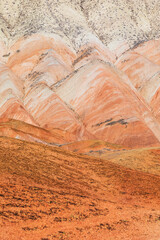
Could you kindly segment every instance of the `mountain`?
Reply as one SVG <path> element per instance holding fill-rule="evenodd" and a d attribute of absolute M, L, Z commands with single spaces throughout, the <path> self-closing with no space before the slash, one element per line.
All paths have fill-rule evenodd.
<path fill-rule="evenodd" d="M 67 131 L 72 137 L 66 140 L 67 143 L 77 140 L 97 139 L 132 147 L 153 146 L 159 145 L 160 135 L 160 129 L 158 113 L 158 106 L 156 98 L 159 88 L 158 86 L 160 65 L 157 61 L 159 52 L 157 46 L 159 40 L 150 41 L 128 50 L 116 59 L 114 52 L 112 52 L 103 45 L 93 44 L 87 44 L 80 48 L 78 52 L 56 37 L 50 37 L 43 34 L 34 34 L 31 36 L 23 38 L 14 43 L 3 56 L 4 61 L 1 64 L 1 95 L 0 116 L 2 123 L 5 119 L 12 119 L 24 122 L 44 129 L 50 131 L 57 129 L 60 131 Z M 146 45 L 152 46 L 152 56 L 145 52 Z"/>
<path fill-rule="evenodd" d="M 37 1 L 19 0 L 15 2 L 5 1 L 0 2 L 1 26 L 1 58 L 0 76 L 1 82 L 0 117 L 3 123 L 5 118 L 21 121 L 50 131 L 57 129 L 61 131 L 67 131 L 71 138 L 67 139 L 66 143 L 78 140 L 97 139 L 132 147 L 151 146 L 159 145 L 160 134 L 158 96 L 159 86 L 159 74 L 160 68 L 159 63 L 159 21 L 155 21 L 159 18 L 157 9 L 160 7 L 158 1 L 142 1 L 140 6 L 132 1 L 119 0 L 116 4 L 112 0 L 104 1 L 55 1 L 45 0 Z"/>
<path fill-rule="evenodd" d="M 159 227 L 160 214 L 159 209 L 159 186 L 160 170 L 159 166 L 160 138 L 160 25 L 159 17 L 160 5 L 159 0 L 95 0 L 11 0 L 0 0 L 0 175 L 0 235 L 0 240 L 39 239 L 43 240 L 60 239 L 90 239 L 101 240 L 111 239 L 160 240 Z"/>

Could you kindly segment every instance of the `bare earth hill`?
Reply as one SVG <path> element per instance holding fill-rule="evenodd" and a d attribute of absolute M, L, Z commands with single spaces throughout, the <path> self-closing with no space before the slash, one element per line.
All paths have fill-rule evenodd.
<path fill-rule="evenodd" d="M 139 170 L 133 165 L 132 170 L 112 162 L 87 156 L 80 155 L 57 148 L 5 138 L 0 138 L 0 172 L 1 176 L 0 181 L 0 239 L 10 240 L 25 239 L 37 240 L 41 239 L 77 239 L 107 239 L 132 239 L 137 240 L 141 239 L 148 240 L 153 239 L 158 240 L 160 236 L 159 230 L 160 226 L 160 170 L 150 173 L 146 173 L 146 168 Z M 145 163 L 146 159 L 141 149 L 141 153 L 135 151 L 132 155 L 133 159 L 138 154 L 141 158 L 141 164 Z M 159 156 L 160 149 L 152 150 L 151 148 L 150 152 L 156 154 L 153 156 Z M 154 168 L 154 164 L 149 155 L 148 160 Z M 129 164 L 129 159 L 123 158 Z"/>
<path fill-rule="evenodd" d="M 121 240 L 160 240 L 160 103 L 160 0 L 87 0 L 0 0 L 0 7 L 0 240 L 45 240 L 58 239 Z"/>

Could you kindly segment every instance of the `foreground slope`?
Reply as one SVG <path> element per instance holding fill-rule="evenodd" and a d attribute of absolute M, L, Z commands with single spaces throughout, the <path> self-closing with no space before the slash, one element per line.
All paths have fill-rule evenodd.
<path fill-rule="evenodd" d="M 159 207 L 160 201 L 160 177 L 155 175 L 128 169 L 104 160 L 98 159 L 69 152 L 59 148 L 54 148 L 39 144 L 24 142 L 7 138 L 0 138 L 0 230 L 0 239 L 6 240 L 29 239 L 33 240 L 46 239 L 87 239 L 104 240 L 108 239 L 113 240 L 117 239 L 158 240 L 160 237 L 160 211 Z"/>

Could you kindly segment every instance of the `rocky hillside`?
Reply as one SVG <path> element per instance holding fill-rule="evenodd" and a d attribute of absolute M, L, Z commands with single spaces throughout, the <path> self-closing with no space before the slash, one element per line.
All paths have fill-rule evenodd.
<path fill-rule="evenodd" d="M 104 160 L 69 152 L 59 148 L 7 138 L 0 138 L 0 240 L 57 240 L 61 239 L 66 240 L 74 240 L 78 238 L 82 240 L 106 240 L 106 237 L 111 240 L 135 239 L 138 240 L 158 240 L 160 236 L 159 230 L 160 224 L 160 171 L 155 169 L 155 161 L 159 161 L 160 153 L 160 149 L 148 149 L 148 155 L 144 150 L 125 153 L 123 166 Z M 132 169 L 129 169 L 131 156 L 133 161 Z M 148 172 L 148 163 L 152 171 Z M 141 160 L 138 164 L 137 155 Z"/>
<path fill-rule="evenodd" d="M 115 3 L 111 1 L 56 1 L 44 0 L 38 1 L 0 1 L 0 34 L 1 38 L 0 47 L 0 111 L 1 135 L 33 141 L 61 144 L 82 140 L 97 139 L 132 147 L 159 145 L 160 137 L 159 89 L 160 85 L 159 36 L 159 12 L 160 6 L 158 1 L 144 1 L 140 2 L 121 0 Z M 47 131 L 48 140 L 41 137 L 43 131 Z M 25 126 L 23 132 L 19 130 L 18 121 L 21 126 Z M 33 130 L 31 134 L 30 128 L 24 124 L 29 124 Z M 7 124 L 7 134 L 4 128 L 4 123 Z M 62 141 L 57 140 L 61 134 Z M 11 128 L 14 121 L 14 129 Z"/>
<path fill-rule="evenodd" d="M 57 34 L 77 48 L 89 41 L 95 41 L 99 39 L 106 45 L 110 45 L 111 48 L 113 48 L 122 41 L 127 41 L 130 47 L 142 41 L 144 41 L 159 37 L 160 32 L 159 17 L 160 4 L 158 0 L 120 0 L 116 1 L 110 0 L 99 0 L 95 1 L 91 0 L 86 1 L 84 0 L 18 0 L 9 1 L 11 0 L 1 0 L 0 9 L 1 37 L 7 42 L 13 42 L 21 37 L 30 35 L 39 32 L 44 32 L 50 34 Z"/>
<path fill-rule="evenodd" d="M 78 239 L 83 240 L 160 240 L 160 103 L 160 0 L 23 0 L 0 0 L 0 7 L 0 240 L 73 240 Z"/>

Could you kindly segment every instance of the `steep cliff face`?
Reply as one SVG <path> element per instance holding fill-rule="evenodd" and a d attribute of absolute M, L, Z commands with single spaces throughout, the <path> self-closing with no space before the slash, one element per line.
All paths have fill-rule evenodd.
<path fill-rule="evenodd" d="M 1 27 L 0 34 L 1 38 L 0 47 L 0 122 L 15 120 L 20 121 L 22 125 L 29 124 L 33 125 L 33 138 L 27 127 L 16 136 L 17 129 L 7 130 L 10 136 L 26 139 L 36 139 L 42 139 L 42 134 L 37 134 L 37 126 L 40 132 L 50 131 L 62 136 L 62 143 L 72 142 L 77 140 L 98 139 L 133 147 L 155 145 L 159 144 L 160 139 L 159 104 L 160 78 L 160 40 L 151 40 L 159 37 L 159 13 L 160 6 L 158 1 L 141 1 L 141 5 L 136 1 L 121 0 L 114 2 L 110 0 L 104 1 L 56 1 L 44 0 L 38 1 L 0 1 L 0 23 Z M 45 141 L 55 143 L 57 138 L 48 136 Z M 2 130 L 1 134 L 6 135 Z M 11 127 L 11 123 L 7 128 Z"/>

